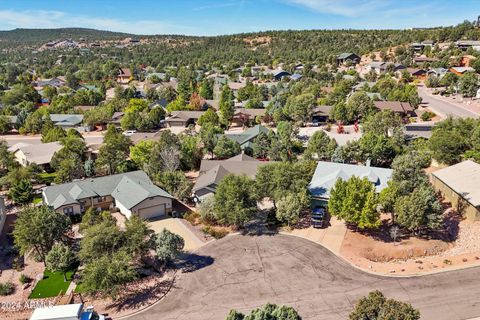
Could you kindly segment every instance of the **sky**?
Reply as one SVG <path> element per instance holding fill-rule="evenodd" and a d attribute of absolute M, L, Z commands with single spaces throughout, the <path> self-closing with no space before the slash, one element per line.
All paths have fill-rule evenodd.
<path fill-rule="evenodd" d="M 17 28 L 47 28 L 80 27 L 140 34 L 175 34 L 198 35 L 217 35 L 270 30 L 305 29 L 397 29 L 454 25 L 467 19 L 473 21 L 480 13 L 480 0 L 0 0 L 0 30 L 9 30 Z"/>

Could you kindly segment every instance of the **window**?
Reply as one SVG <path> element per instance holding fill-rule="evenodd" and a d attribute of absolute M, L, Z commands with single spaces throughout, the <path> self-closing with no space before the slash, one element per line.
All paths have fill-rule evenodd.
<path fill-rule="evenodd" d="M 73 207 L 69 206 L 70 207 L 64 207 L 63 210 L 64 214 L 71 215 L 69 214 L 73 214 Z"/>
<path fill-rule="evenodd" d="M 96 198 L 96 202 L 99 203 L 105 202 L 107 201 L 107 197 L 105 196 L 101 196 L 103 197 L 98 197 Z"/>

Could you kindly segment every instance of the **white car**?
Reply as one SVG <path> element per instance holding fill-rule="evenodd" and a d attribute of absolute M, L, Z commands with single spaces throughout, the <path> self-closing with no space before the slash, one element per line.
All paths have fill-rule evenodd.
<path fill-rule="evenodd" d="M 127 136 L 131 136 L 135 134 L 137 131 L 135 130 L 128 130 L 124 132 L 123 131 L 123 135 Z"/>

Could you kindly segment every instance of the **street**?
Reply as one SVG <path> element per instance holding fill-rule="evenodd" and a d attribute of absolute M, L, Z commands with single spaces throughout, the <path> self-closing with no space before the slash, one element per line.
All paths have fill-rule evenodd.
<path fill-rule="evenodd" d="M 197 270 L 185 272 L 179 276 L 165 298 L 151 307 L 126 319 L 134 320 L 160 319 L 167 320 L 223 320 L 232 308 L 244 313 L 268 303 L 286 304 L 296 308 L 303 320 L 346 320 L 358 299 L 377 289 L 389 297 L 410 303 L 422 313 L 421 319 L 444 320 L 458 320 L 469 319 L 480 315 L 480 267 L 416 277 L 384 277 L 365 273 L 351 266 L 318 244 L 300 238 L 284 235 L 244 236 L 238 235 L 224 238 L 207 245 L 195 252 L 194 258 L 197 263 Z"/>
<path fill-rule="evenodd" d="M 475 113 L 464 108 L 454 103 L 448 101 L 442 100 L 441 96 L 434 96 L 429 94 L 424 86 L 417 86 L 419 95 L 423 100 L 423 104 L 441 117 L 445 118 L 450 115 L 451 116 L 459 118 L 470 118 L 468 117 L 478 118 L 479 114 Z"/>
<path fill-rule="evenodd" d="M 29 144 L 41 144 L 41 135 L 28 136 L 16 134 L 17 135 L 11 134 L 13 135 L 0 135 L 0 141 L 5 140 L 9 146 L 16 144 L 21 142 Z M 103 142 L 103 133 L 91 133 L 83 135 L 83 136 L 87 145 L 92 145 L 99 144 Z"/>

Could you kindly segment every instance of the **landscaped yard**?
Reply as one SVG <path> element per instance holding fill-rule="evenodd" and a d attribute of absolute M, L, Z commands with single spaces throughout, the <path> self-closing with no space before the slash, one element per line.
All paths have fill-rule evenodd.
<path fill-rule="evenodd" d="M 57 296 L 60 292 L 65 293 L 69 286 L 75 272 L 75 270 L 68 271 L 66 275 L 68 281 L 64 281 L 63 273 L 59 272 L 52 272 L 45 270 L 43 279 L 37 283 L 37 284 L 28 298 L 42 298 L 53 297 Z"/>

